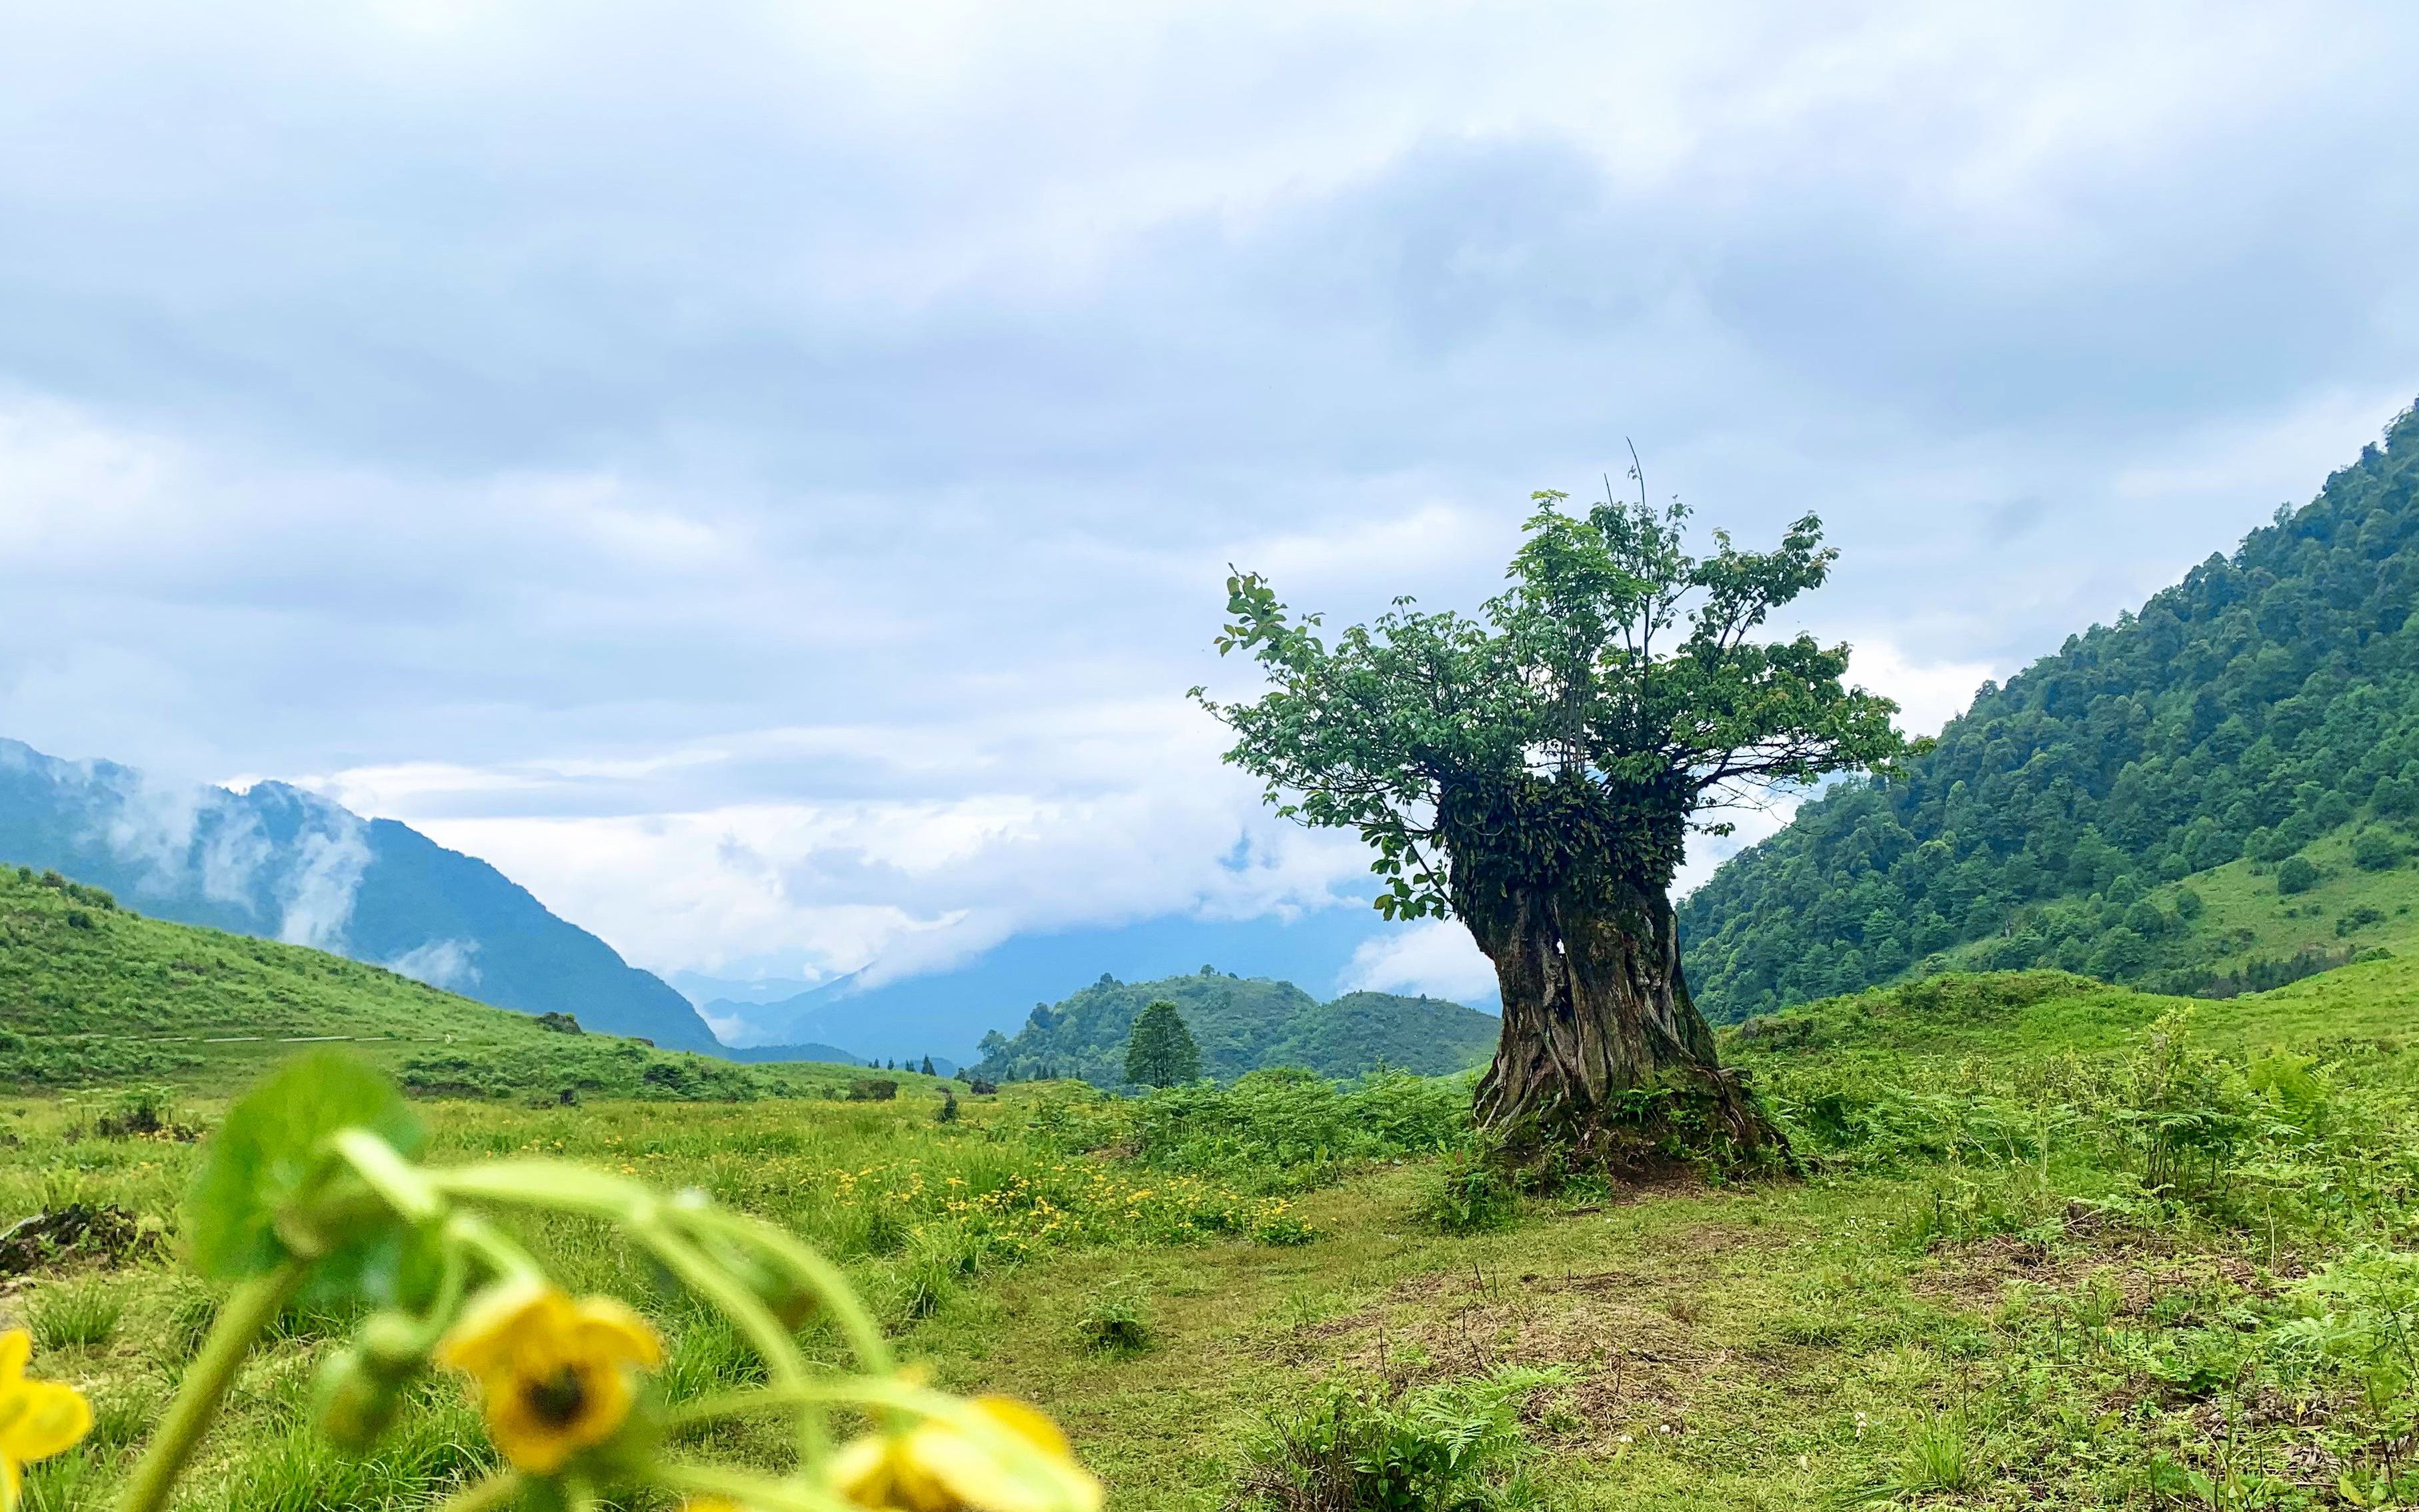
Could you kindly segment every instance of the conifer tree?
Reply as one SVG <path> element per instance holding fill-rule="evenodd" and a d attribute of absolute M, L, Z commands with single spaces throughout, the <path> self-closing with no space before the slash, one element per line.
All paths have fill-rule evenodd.
<path fill-rule="evenodd" d="M 1148 1004 L 1135 1020 L 1131 1031 L 1125 1063 L 1125 1077 L 1132 1084 L 1155 1087 L 1178 1086 L 1194 1081 L 1201 1074 L 1199 1051 L 1174 1001 L 1157 999 Z"/>

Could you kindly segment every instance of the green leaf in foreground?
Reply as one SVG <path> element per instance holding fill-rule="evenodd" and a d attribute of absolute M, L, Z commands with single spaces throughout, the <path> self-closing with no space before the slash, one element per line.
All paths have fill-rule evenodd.
<path fill-rule="evenodd" d="M 325 1141 L 343 1128 L 367 1128 L 408 1156 L 422 1142 L 422 1128 L 392 1083 L 370 1067 L 343 1053 L 320 1050 L 289 1060 L 235 1105 L 210 1141 L 187 1196 L 183 1221 L 194 1265 L 206 1275 L 229 1279 L 262 1274 L 287 1259 L 292 1252 L 277 1231 L 278 1214 L 325 1171 Z"/>

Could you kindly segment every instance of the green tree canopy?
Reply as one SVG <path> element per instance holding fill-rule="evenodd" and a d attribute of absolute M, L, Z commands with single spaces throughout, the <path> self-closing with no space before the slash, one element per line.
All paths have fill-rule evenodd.
<path fill-rule="evenodd" d="M 1175 1002 L 1163 998 L 1148 1003 L 1134 1021 L 1128 1041 L 1125 1067 L 1127 1079 L 1137 1086 L 1170 1087 L 1192 1082 L 1200 1076 L 1200 1056 L 1196 1045 Z"/>
<path fill-rule="evenodd" d="M 1594 1123 L 1626 1090 L 1680 1066 L 1711 1087 L 1743 1143 L 1764 1141 L 1771 1132 L 1718 1076 L 1712 1040 L 1680 980 L 1668 889 L 1690 827 L 1703 814 L 1830 771 L 1884 764 L 1903 750 L 1889 701 L 1842 685 L 1847 647 L 1754 637 L 1773 609 L 1823 582 L 1834 558 L 1811 515 L 1795 521 L 1772 552 L 1741 551 L 1719 531 L 1711 555 L 1692 558 L 1684 548 L 1685 510 L 1609 501 L 1577 516 L 1551 491 L 1538 493 L 1505 589 L 1473 618 L 1398 601 L 1388 613 L 1324 640 L 1317 615 L 1293 616 L 1257 574 L 1234 574 L 1220 652 L 1249 651 L 1271 686 L 1252 702 L 1202 702 L 1237 733 L 1228 759 L 1261 777 L 1279 811 L 1310 825 L 1353 828 L 1375 849 L 1380 909 L 1391 918 L 1457 917 L 1496 964 L 1505 1009 L 1502 1044 L 1478 1097 L 1484 1120 Z"/>

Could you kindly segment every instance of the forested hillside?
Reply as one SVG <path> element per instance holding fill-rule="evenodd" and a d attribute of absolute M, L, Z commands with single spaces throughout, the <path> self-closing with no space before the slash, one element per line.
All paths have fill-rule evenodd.
<path fill-rule="evenodd" d="M 1009 1081 L 1041 1076 L 1076 1077 L 1109 1088 L 1123 1086 L 1126 1041 L 1135 1017 L 1155 998 L 1174 1001 L 1200 1051 L 1203 1074 L 1225 1080 L 1258 1068 L 1299 1065 L 1329 1077 L 1347 1077 L 1381 1066 L 1436 1075 L 1480 1064 L 1491 1055 L 1501 1025 L 1495 1018 L 1450 1000 L 1360 992 L 1322 1004 L 1291 982 L 1239 978 L 1204 967 L 1198 974 L 1133 984 L 1105 977 L 1057 1005 L 1037 1005 L 1013 1039 L 994 1031 L 981 1042 L 985 1057 L 972 1074 Z"/>
<path fill-rule="evenodd" d="M 1989 686 L 1898 779 L 1845 783 L 1803 808 L 1787 830 L 1730 860 L 1680 908 L 1687 970 L 1704 1010 L 1722 1020 L 1889 980 L 1932 958 L 1989 969 L 2050 965 L 2173 992 L 2223 993 L 2351 957 L 2419 885 L 2383 886 L 2406 862 L 2419 809 L 2419 628 L 2409 625 L 2419 562 L 2419 418 L 2408 411 L 2305 506 L 2250 534 L 2231 558 L 2216 554 L 2114 625 L 2094 626 L 2000 687 Z M 2327 914 L 2334 945 L 2269 957 L 2281 920 L 2313 924 Z"/>

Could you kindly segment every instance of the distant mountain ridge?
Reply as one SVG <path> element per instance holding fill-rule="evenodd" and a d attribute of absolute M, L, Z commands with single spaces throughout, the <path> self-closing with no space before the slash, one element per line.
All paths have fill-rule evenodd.
<path fill-rule="evenodd" d="M 1127 984 L 1109 975 L 1055 1005 L 1037 1005 L 1015 1037 L 994 1031 L 981 1041 L 985 1057 L 971 1073 L 992 1079 L 1023 1079 L 1044 1075 L 1076 1077 L 1107 1088 L 1123 1087 L 1126 1045 L 1135 1017 L 1154 999 L 1173 1000 L 1200 1051 L 1204 1074 L 1225 1080 L 1257 1069 L 1296 1065 L 1336 1079 L 1383 1067 L 1441 1075 L 1480 1065 L 1493 1054 L 1501 1021 L 1464 1005 L 1436 998 L 1358 991 L 1323 1004 L 1291 982 L 1235 977 L 1206 967 L 1191 975 Z"/>
<path fill-rule="evenodd" d="M 2109 625 L 2093 625 L 1999 687 L 1988 683 L 1931 749 L 1887 781 L 1846 781 L 1803 808 L 1780 834 L 1733 856 L 1680 906 L 1687 980 L 1711 1017 L 1729 1021 L 1951 965 L 1983 970 L 2053 966 L 2161 992 L 2222 995 L 2344 962 L 2396 936 L 2419 902 L 2419 414 L 2406 411 L 2304 507 L 2290 509 Z"/>
<path fill-rule="evenodd" d="M 400 822 L 364 819 L 322 797 L 282 783 L 263 782 L 244 792 L 154 783 L 133 769 L 104 761 L 60 761 L 16 741 L 0 739 L 0 861 L 51 870 L 111 891 L 155 918 L 314 947 L 374 964 L 479 1001 L 526 1013 L 568 1012 L 591 1029 L 646 1038 L 665 1047 L 719 1053 L 722 1044 L 688 1001 L 650 973 L 628 965 L 606 942 L 561 918 L 488 863 L 444 848 Z"/>
<path fill-rule="evenodd" d="M 1155 980 L 1187 972 L 1205 960 L 1240 968 L 1246 976 L 1322 984 L 1351 980 L 1359 954 L 1409 926 L 1389 922 L 1358 900 L 1340 900 L 1333 905 L 1291 916 L 1223 920 L 1178 915 L 1011 936 L 969 962 L 919 976 L 867 982 L 865 973 L 842 977 L 768 1000 L 764 994 L 713 991 L 732 984 L 682 974 L 710 1022 L 732 1043 L 816 1041 L 845 1045 L 868 1057 L 974 1058 L 982 1035 L 1019 1024 L 1031 1005 L 1062 999 L 1106 973 L 1130 980 Z"/>

